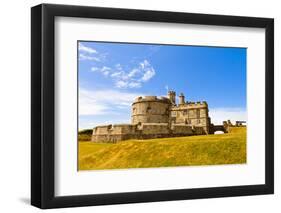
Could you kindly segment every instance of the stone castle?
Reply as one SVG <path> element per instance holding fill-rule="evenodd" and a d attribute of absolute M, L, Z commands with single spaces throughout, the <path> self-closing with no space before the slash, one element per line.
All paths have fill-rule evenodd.
<path fill-rule="evenodd" d="M 148 139 L 155 138 L 174 137 L 195 135 L 214 134 L 215 131 L 220 131 L 227 132 L 228 127 L 228 123 L 224 121 L 223 125 L 213 125 L 209 116 L 209 111 L 207 101 L 199 102 L 191 102 L 185 101 L 185 96 L 181 93 L 179 96 L 179 104 L 176 103 L 176 93 L 173 91 L 168 91 L 167 97 L 147 96 L 141 97 L 137 97 L 132 104 L 131 119 L 131 124 L 121 124 L 97 126 L 93 129 L 92 140 L 94 142 L 117 142 L 122 140 L 135 139 Z"/>

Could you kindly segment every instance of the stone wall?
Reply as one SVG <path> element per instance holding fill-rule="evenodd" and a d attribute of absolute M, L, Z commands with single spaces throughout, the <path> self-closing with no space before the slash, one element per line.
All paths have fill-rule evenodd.
<path fill-rule="evenodd" d="M 143 131 L 142 132 L 142 134 L 168 134 L 170 133 L 168 124 L 166 123 L 144 123 L 139 127 L 139 130 Z"/>
<path fill-rule="evenodd" d="M 203 127 L 206 133 L 209 133 L 210 120 L 208 112 L 208 106 L 206 102 L 187 102 L 186 104 L 182 104 L 175 106 L 174 105 L 171 109 L 171 120 L 173 123 L 184 124 L 188 124 L 192 126 Z"/>
<path fill-rule="evenodd" d="M 177 136 L 182 136 L 182 135 L 186 136 L 190 135 L 194 135 L 194 133 L 192 128 L 193 127 L 188 125 L 182 124 L 172 124 L 171 129 L 173 134 Z"/>
<path fill-rule="evenodd" d="M 129 124 L 100 126 L 95 127 L 93 131 L 92 140 L 94 142 L 109 142 L 114 143 L 122 140 L 137 139 L 147 139 L 158 138 L 177 137 L 182 136 L 199 135 L 206 134 L 203 127 L 196 127 L 184 124 L 174 124 L 170 127 L 168 123 L 143 123 L 139 125 L 133 125 Z"/>
<path fill-rule="evenodd" d="M 136 125 L 126 124 L 119 124 L 115 125 L 110 125 L 102 126 L 98 126 L 93 129 L 93 133 L 91 141 L 96 142 L 115 142 L 123 140 L 127 140 L 133 138 L 137 133 L 137 129 Z"/>
<path fill-rule="evenodd" d="M 155 96 L 147 96 L 143 97 L 138 97 L 134 102 L 132 105 L 132 111 L 131 116 L 132 124 L 145 123 L 168 123 L 170 119 L 170 111 L 171 103 L 169 99 L 164 97 L 159 98 Z"/>

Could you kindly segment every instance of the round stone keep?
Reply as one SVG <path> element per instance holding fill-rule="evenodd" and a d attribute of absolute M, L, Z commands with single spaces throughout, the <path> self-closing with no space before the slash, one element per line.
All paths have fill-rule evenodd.
<path fill-rule="evenodd" d="M 140 97 L 136 98 L 132 105 L 132 124 L 147 123 L 168 123 L 170 118 L 170 109 L 172 104 L 170 100 L 166 97 L 162 97 L 158 98 L 157 96 L 146 96 L 144 97 Z"/>

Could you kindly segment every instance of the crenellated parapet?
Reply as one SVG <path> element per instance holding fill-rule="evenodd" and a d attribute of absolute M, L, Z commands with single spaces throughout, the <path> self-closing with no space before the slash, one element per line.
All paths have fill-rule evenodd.
<path fill-rule="evenodd" d="M 161 96 L 140 96 L 136 98 L 132 104 L 133 105 L 138 103 L 147 102 L 162 102 L 166 103 L 171 104 L 171 102 L 169 98 Z"/>
<path fill-rule="evenodd" d="M 189 107 L 193 107 L 197 108 L 208 107 L 208 105 L 206 101 L 198 101 L 196 102 L 186 102 L 186 105 Z"/>

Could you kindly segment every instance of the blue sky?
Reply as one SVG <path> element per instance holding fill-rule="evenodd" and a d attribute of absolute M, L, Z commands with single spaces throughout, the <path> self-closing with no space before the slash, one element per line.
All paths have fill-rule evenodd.
<path fill-rule="evenodd" d="M 184 92 L 187 101 L 208 101 L 211 118 L 214 123 L 220 123 L 224 120 L 228 119 L 233 120 L 246 120 L 246 48 L 240 48 L 206 47 L 196 46 L 187 46 L 167 45 L 139 44 L 95 42 L 80 42 L 78 44 L 79 109 L 79 129 L 87 128 L 91 128 L 97 125 L 113 123 L 130 123 L 130 112 L 131 104 L 135 97 L 142 95 L 153 95 L 162 96 L 166 95 L 167 90 L 175 90 L 177 94 Z"/>

